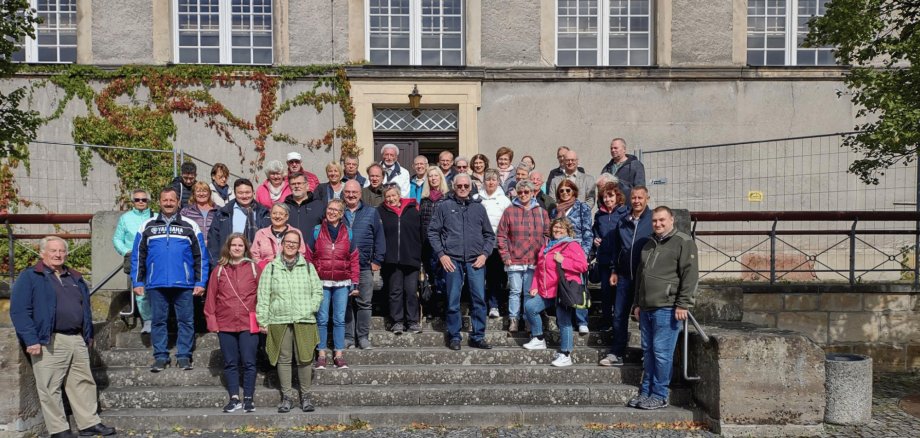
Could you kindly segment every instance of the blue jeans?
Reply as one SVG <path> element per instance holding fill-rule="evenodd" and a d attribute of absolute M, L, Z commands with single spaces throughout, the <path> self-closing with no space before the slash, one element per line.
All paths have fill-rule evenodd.
<path fill-rule="evenodd" d="M 525 316 L 530 325 L 531 332 L 531 336 L 536 337 L 543 335 L 542 319 L 540 313 L 552 306 L 556 305 L 556 319 L 560 332 L 560 352 L 572 353 L 574 346 L 572 320 L 575 309 L 557 304 L 557 299 L 547 299 L 538 295 L 527 300 L 524 305 Z"/>
<path fill-rule="evenodd" d="M 473 268 L 473 263 L 452 259 L 455 268 L 453 272 L 443 271 L 445 277 L 448 295 L 447 318 L 447 331 L 451 341 L 461 339 L 460 331 L 461 327 L 460 302 L 461 292 L 465 277 L 468 284 L 472 303 L 470 314 L 472 329 L 470 333 L 470 340 L 479 341 L 484 339 L 487 311 L 484 293 L 484 281 L 485 267 Z"/>
<path fill-rule="evenodd" d="M 151 339 L 155 360 L 169 360 L 167 325 L 170 305 L 174 308 L 178 327 L 178 333 L 176 345 L 176 358 L 190 358 L 194 339 L 194 313 L 193 294 L 191 289 L 177 288 L 145 289 L 152 312 Z"/>
<path fill-rule="evenodd" d="M 628 343 L 629 335 L 629 317 L 634 297 L 633 281 L 621 276 L 618 280 L 613 301 L 613 314 L 612 321 L 613 335 L 612 344 L 610 352 L 620 357 L 624 355 Z M 609 272 L 606 278 L 609 278 Z"/>
<path fill-rule="evenodd" d="M 667 400 L 669 393 L 669 385 L 671 378 L 674 352 L 682 324 L 674 316 L 675 310 L 672 306 L 641 311 L 639 318 L 640 329 L 644 351 L 644 371 L 639 394 L 654 396 Z"/>
<path fill-rule="evenodd" d="M 323 298 L 316 316 L 317 326 L 319 333 L 319 342 L 316 349 L 320 351 L 327 349 L 328 327 L 331 303 L 332 309 L 333 335 L 333 346 L 335 351 L 343 351 L 345 347 L 345 316 L 348 299 L 348 295 L 352 288 L 351 286 L 329 287 L 323 286 Z"/>
<path fill-rule="evenodd" d="M 224 376 L 230 397 L 239 396 L 240 377 L 239 372 L 241 367 L 243 371 L 243 383 L 244 397 L 253 397 L 255 388 L 256 372 L 256 358 L 259 342 L 259 333 L 241 332 L 218 332 L 218 338 L 224 362 Z"/>
<path fill-rule="evenodd" d="M 530 298 L 530 291 L 532 284 L 534 269 L 528 269 L 524 271 L 507 271 L 509 290 L 508 309 L 509 319 L 520 319 L 522 304 L 522 294 L 524 303 Z"/>

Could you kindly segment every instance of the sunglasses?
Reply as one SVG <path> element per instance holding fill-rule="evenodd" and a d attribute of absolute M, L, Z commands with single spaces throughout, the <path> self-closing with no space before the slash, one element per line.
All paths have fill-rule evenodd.
<path fill-rule="evenodd" d="M 140 202 L 146 203 L 150 200 L 146 198 L 133 198 L 133 202 L 138 203 L 142 203 Z"/>
<path fill-rule="evenodd" d="M 522 190 L 517 193 L 524 194 L 529 194 L 533 193 L 529 190 Z"/>
<path fill-rule="evenodd" d="M 467 189 L 471 188 L 471 185 L 469 184 L 459 184 L 455 185 L 455 188 L 460 189 Z"/>
<path fill-rule="evenodd" d="M 563 193 L 569 193 L 573 192 L 573 190 L 568 188 L 563 188 L 558 190 L 560 191 L 558 192 Z"/>

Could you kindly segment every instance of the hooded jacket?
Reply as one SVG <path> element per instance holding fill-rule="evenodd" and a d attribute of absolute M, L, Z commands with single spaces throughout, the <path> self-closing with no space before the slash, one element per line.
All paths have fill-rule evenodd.
<path fill-rule="evenodd" d="M 644 310 L 656 308 L 669 307 L 691 308 L 694 304 L 699 280 L 698 261 L 698 250 L 691 236 L 675 230 L 664 236 L 660 237 L 656 235 L 650 238 L 642 249 L 641 256 L 642 261 L 637 274 L 637 284 L 634 304 Z"/>
<path fill-rule="evenodd" d="M 158 288 L 179 288 L 190 289 L 194 287 L 206 287 L 209 270 L 209 256 L 205 246 L 203 236 L 196 223 L 178 213 L 169 224 L 161 214 L 144 222 L 135 239 L 131 257 L 131 275 L 133 287 Z"/>
<path fill-rule="evenodd" d="M 626 154 L 627 159 L 614 173 L 615 164 L 612 158 L 603 168 L 601 173 L 608 173 L 612 174 L 618 178 L 620 188 L 627 200 L 629 199 L 629 195 L 632 187 L 646 184 L 645 177 L 645 172 L 644 165 L 634 155 Z"/>
<path fill-rule="evenodd" d="M 179 195 L 179 205 L 182 206 L 188 205 L 189 200 L 193 194 L 193 186 L 185 186 L 182 180 L 181 176 L 177 176 L 171 181 L 170 186 L 176 190 Z"/>
<path fill-rule="evenodd" d="M 136 235 L 142 223 L 147 220 L 153 217 L 154 213 L 151 209 L 139 210 L 133 208 L 120 216 L 113 237 L 113 244 L 116 251 L 119 255 L 123 256 L 132 250 Z"/>
<path fill-rule="evenodd" d="M 219 265 L 212 271 L 207 290 L 204 307 L 204 314 L 209 332 L 241 332 L 250 330 L 249 312 L 255 312 L 259 278 L 255 262 L 249 259 L 244 259 L 236 264 Z"/>
<path fill-rule="evenodd" d="M 377 208 L 383 225 L 383 233 L 386 239 L 386 247 L 384 263 L 391 264 L 397 264 L 417 268 L 421 267 L 421 255 L 422 245 L 420 216 L 415 199 L 401 199 L 400 205 L 396 208 L 383 204 Z"/>
<path fill-rule="evenodd" d="M 225 240 L 233 231 L 233 219 L 234 209 L 239 202 L 235 199 L 216 211 L 210 227 L 207 232 L 208 233 L 207 246 L 210 258 L 216 262 L 219 259 L 221 246 L 223 245 Z M 250 205 L 252 208 L 252 213 L 248 221 L 250 226 L 244 228 L 243 233 L 251 243 L 254 240 L 256 231 L 260 229 L 271 225 L 270 214 L 268 209 L 254 201 Z"/>
<path fill-rule="evenodd" d="M 545 242 L 550 230 L 550 220 L 547 213 L 533 197 L 528 205 L 524 206 L 516 197 L 504 212 L 498 225 L 497 238 L 497 244 L 499 252 L 503 261 L 512 265 L 532 265 L 536 263 L 537 254 Z"/>
<path fill-rule="evenodd" d="M 565 213 L 565 217 L 573 225 L 575 232 L 575 239 L 580 243 L 585 254 L 589 254 L 593 245 L 593 236 L 592 226 L 591 209 L 588 205 L 578 199 L 571 208 Z M 555 207 L 549 216 L 554 219 L 560 217 L 560 213 Z"/>
<path fill-rule="evenodd" d="M 40 261 L 32 267 L 25 269 L 17 278 L 13 285 L 10 301 L 10 318 L 20 342 L 25 346 L 29 346 L 37 344 L 46 345 L 50 343 L 55 323 L 57 296 L 52 281 L 57 281 L 41 261 Z M 92 312 L 88 287 L 81 274 L 65 265 L 64 269 L 73 277 L 82 294 L 83 312 L 82 337 L 87 344 L 93 339 L 94 333 L 92 317 Z"/>
<path fill-rule="evenodd" d="M 281 257 L 275 259 L 264 268 L 260 275 L 256 305 L 257 320 L 261 328 L 274 324 L 309 323 L 316 323 L 316 314 L 323 299 L 323 288 L 314 266 L 298 255 L 298 259 L 291 271 L 287 269 Z"/>
<path fill-rule="evenodd" d="M 436 204 L 428 230 L 428 237 L 435 257 L 439 258 L 445 254 L 452 259 L 471 263 L 480 255 L 490 255 L 495 245 L 495 236 L 486 211 L 478 199 L 469 198 L 459 200 L 453 192 Z"/>
<path fill-rule="evenodd" d="M 486 210 L 489 221 L 493 231 L 496 232 L 503 213 L 511 204 L 511 202 L 500 186 L 489 196 L 484 189 L 476 194 L 471 194 L 470 197 L 478 197 Z"/>
<path fill-rule="evenodd" d="M 273 260 L 276 256 L 282 252 L 280 240 L 276 239 L 272 231 L 271 226 L 257 230 L 255 237 L 252 242 L 251 249 L 251 256 L 257 263 L 260 262 Z M 295 227 L 289 226 L 289 230 L 295 231 L 300 237 L 300 246 L 298 252 L 302 255 L 306 253 L 305 241 L 300 230 Z"/>
<path fill-rule="evenodd" d="M 547 249 L 545 246 L 539 250 L 537 257 L 533 280 L 533 288 L 536 288 L 540 296 L 547 299 L 552 299 L 556 297 L 559 278 L 554 257 L 556 253 L 562 253 L 563 257 L 562 268 L 566 279 L 583 284 L 582 274 L 588 270 L 588 263 L 584 253 L 576 240 L 566 237 L 558 241 Z"/>

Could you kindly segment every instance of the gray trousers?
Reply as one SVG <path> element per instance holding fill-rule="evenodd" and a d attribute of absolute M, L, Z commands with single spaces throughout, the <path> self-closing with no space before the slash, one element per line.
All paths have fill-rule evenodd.
<path fill-rule="evenodd" d="M 359 296 L 349 297 L 345 320 L 345 333 L 346 345 L 354 345 L 356 339 L 366 339 L 369 333 L 372 313 L 372 300 L 374 285 L 374 272 L 370 269 L 362 269 L 360 272 L 358 289 Z"/>

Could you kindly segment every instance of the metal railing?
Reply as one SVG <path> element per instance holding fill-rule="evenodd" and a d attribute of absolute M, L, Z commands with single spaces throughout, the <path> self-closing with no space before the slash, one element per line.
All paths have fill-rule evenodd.
<path fill-rule="evenodd" d="M 688 371 L 689 353 L 689 324 L 692 323 L 692 324 L 704 343 L 708 343 L 710 339 L 688 309 L 687 318 L 683 322 L 683 347 L 682 362 L 683 378 L 687 381 L 697 381 L 702 378 L 698 376 L 690 376 Z"/>
<path fill-rule="evenodd" d="M 765 211 L 761 212 L 691 212 L 691 232 L 700 251 L 701 260 L 706 255 L 713 266 L 700 266 L 701 278 L 715 274 L 745 274 L 774 284 L 780 281 L 788 281 L 791 273 L 828 274 L 841 277 L 852 285 L 862 282 L 867 274 L 897 273 L 898 279 L 904 279 L 908 273 L 912 274 L 914 289 L 918 288 L 920 269 L 916 250 L 920 245 L 920 212 L 900 211 Z M 766 267 L 754 264 L 752 254 L 765 254 L 769 263 Z M 781 255 L 792 260 L 782 266 L 777 261 Z M 789 223 L 795 224 L 797 228 L 787 229 L 779 227 Z M 721 237 L 728 238 L 723 244 L 717 240 Z M 761 226 L 749 226 L 753 223 L 767 223 Z M 816 238 L 824 238 L 824 242 L 815 243 Z M 870 228 L 861 228 L 866 224 L 872 224 Z"/>

